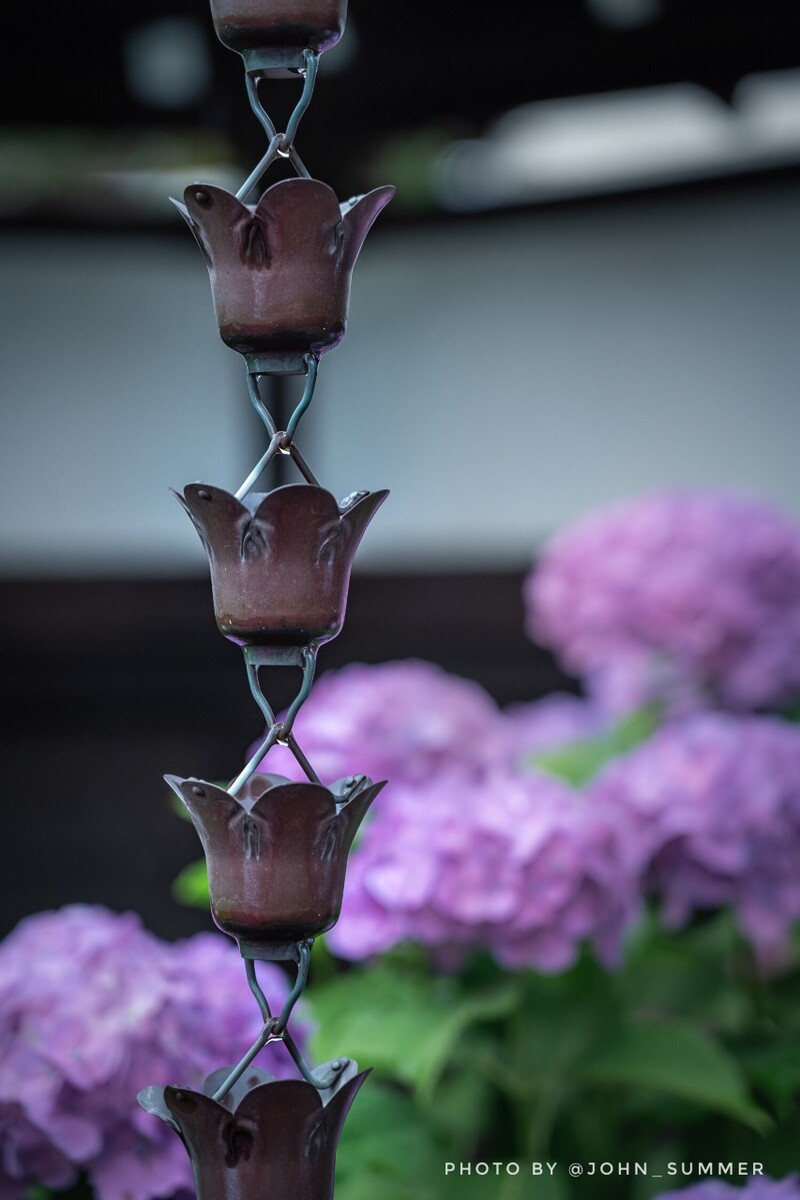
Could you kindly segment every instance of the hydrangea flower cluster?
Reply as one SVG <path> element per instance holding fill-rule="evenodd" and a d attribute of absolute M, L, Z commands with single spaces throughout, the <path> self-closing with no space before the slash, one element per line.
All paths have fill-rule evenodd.
<path fill-rule="evenodd" d="M 554 648 L 570 670 L 585 676 L 595 696 L 617 710 L 664 697 L 683 706 L 709 701 L 738 711 L 779 706 L 800 696 L 800 524 L 763 501 L 724 492 L 667 491 L 593 512 L 551 540 L 525 584 L 529 634 Z"/>
<path fill-rule="evenodd" d="M 593 802 L 616 808 L 632 839 L 639 841 L 645 866 L 645 886 L 661 897 L 664 921 L 673 928 L 683 925 L 696 910 L 730 906 L 765 965 L 780 960 L 792 922 L 800 917 L 800 728 L 773 718 L 701 712 L 670 723 L 637 750 L 607 766 L 590 791 Z"/>
<path fill-rule="evenodd" d="M 701 712 L 670 721 L 654 738 L 608 767 L 584 796 L 531 768 L 534 755 L 602 734 L 608 727 L 608 712 L 596 702 L 566 695 L 551 696 L 501 713 L 481 688 L 422 661 L 353 667 L 326 676 L 307 706 L 309 717 L 300 741 L 323 776 L 353 772 L 364 759 L 375 776 L 391 778 L 353 852 L 340 923 L 329 935 L 331 946 L 345 958 L 365 958 L 406 939 L 436 947 L 441 962 L 454 947 L 486 946 L 503 964 L 561 971 L 572 962 L 581 940 L 591 941 L 603 961 L 611 963 L 643 890 L 660 895 L 667 924 L 681 926 L 697 910 L 731 906 L 765 966 L 780 960 L 790 924 L 800 916 L 800 884 L 793 866 L 800 852 L 800 729 L 773 718 Z M 289 751 L 272 751 L 269 767 L 291 768 Z M 365 744 L 359 735 L 368 711 L 372 730 Z"/>
<path fill-rule="evenodd" d="M 461 947 L 487 946 L 501 963 L 512 968 L 528 966 L 552 973 L 570 967 L 583 940 L 591 942 L 603 963 L 617 962 L 622 936 L 638 909 L 638 872 L 612 817 L 581 794 L 542 774 L 497 774 L 481 779 L 454 771 L 418 785 L 396 785 L 382 801 L 379 815 L 369 824 L 351 863 L 341 921 L 328 936 L 333 949 L 345 958 L 367 957 L 406 939 L 414 939 L 447 955 Z"/>
<path fill-rule="evenodd" d="M 99 1200 L 148 1200 L 192 1189 L 191 1163 L 177 1137 L 138 1108 L 135 1095 L 148 1084 L 180 1081 L 197 1088 L 212 1069 L 237 1060 L 260 1031 L 260 1018 L 235 949 L 222 937 L 209 932 L 170 946 L 145 931 L 134 914 L 117 915 L 99 907 L 77 905 L 25 919 L 0 947 L 0 1197 L 18 1200 L 34 1181 L 57 1190 L 71 1186 L 85 1170 Z M 279 969 L 264 963 L 261 976 L 277 1006 L 286 998 L 285 980 Z M 289 1057 L 268 1047 L 263 1061 L 275 1075 L 293 1075 Z"/>
<path fill-rule="evenodd" d="M 779 1181 L 763 1175 L 754 1175 L 749 1178 L 743 1188 L 736 1187 L 722 1180 L 710 1180 L 682 1189 L 659 1194 L 654 1200 L 800 1200 L 800 1179 L 794 1174 Z"/>
<path fill-rule="evenodd" d="M 423 780 L 444 767 L 478 771 L 506 750 L 500 712 L 493 700 L 478 683 L 452 675 L 430 662 L 407 660 L 372 666 L 353 664 L 322 676 L 294 723 L 296 739 L 324 782 L 362 772 L 374 780 L 410 781 Z M 298 781 L 306 778 L 289 750 L 276 745 L 262 768 Z M 248 752 L 248 756 L 256 750 L 257 742 Z"/>

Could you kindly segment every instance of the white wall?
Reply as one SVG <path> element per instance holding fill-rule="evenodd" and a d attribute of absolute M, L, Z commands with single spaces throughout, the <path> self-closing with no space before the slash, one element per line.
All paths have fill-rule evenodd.
<path fill-rule="evenodd" d="M 301 426 L 298 442 L 323 483 L 342 495 L 358 487 L 391 487 L 393 492 L 365 539 L 360 562 L 474 565 L 524 562 L 540 536 L 589 507 L 661 484 L 728 485 L 759 490 L 800 513 L 798 378 L 800 374 L 800 186 L 779 182 L 752 190 L 558 210 L 413 232 L 373 233 L 356 269 L 348 337 L 323 361 L 315 404 Z M 2 446 L 0 450 L 0 560 L 5 571 L 184 571 L 204 562 L 195 535 L 165 489 L 197 478 L 235 488 L 258 454 L 238 359 L 216 336 L 205 267 L 194 245 L 133 239 L 70 239 L 6 235 L 0 247 L 4 278 Z"/>
<path fill-rule="evenodd" d="M 407 239 L 395 234 L 374 248 L 356 276 L 348 339 L 324 365 L 313 445 L 308 447 L 324 481 L 335 480 L 337 491 L 382 484 L 394 489 L 361 550 L 364 557 L 423 556 L 432 562 L 525 561 L 539 536 L 598 504 L 664 484 L 723 485 L 759 490 L 800 513 L 800 187 L 778 186 L 759 197 L 697 197 L 587 210 L 556 210 Z"/>
<path fill-rule="evenodd" d="M 219 342 L 210 306 L 206 270 L 190 238 L 188 247 L 141 238 L 4 235 L 0 247 L 2 278 L 0 448 L 0 569 L 7 574 L 105 573 L 190 570 L 206 562 L 199 541 L 169 489 L 199 478 L 244 477 L 248 456 L 243 444 L 250 422 L 245 398 L 236 395 L 237 363 Z"/>

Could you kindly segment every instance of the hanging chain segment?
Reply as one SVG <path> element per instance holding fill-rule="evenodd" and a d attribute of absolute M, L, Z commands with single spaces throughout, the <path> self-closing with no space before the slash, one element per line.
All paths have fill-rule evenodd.
<path fill-rule="evenodd" d="M 249 959 L 245 961 L 248 984 L 258 1004 L 264 1023 L 263 1028 L 257 1039 L 225 1079 L 212 1098 L 219 1101 L 228 1093 L 260 1051 L 270 1042 L 286 1040 L 289 1018 L 307 983 L 313 940 L 298 942 L 298 969 L 295 983 L 286 1000 L 279 1016 L 273 1016 L 267 999 L 262 990 L 257 978 L 255 962 Z M 318 1080 L 292 1041 L 293 1048 L 290 1052 L 295 1060 L 299 1057 L 303 1064 L 301 1069 L 305 1078 L 319 1088 L 331 1086 L 328 1072 Z M 337 1075 L 339 1071 L 333 1071 L 333 1079 Z"/>
<path fill-rule="evenodd" d="M 181 210 L 205 252 L 224 340 L 246 357 L 248 398 L 268 434 L 268 446 L 234 494 L 189 484 L 180 499 L 204 540 L 212 567 L 217 621 L 223 633 L 242 646 L 249 690 L 266 722 L 265 737 L 226 790 L 195 782 L 187 808 L 200 829 L 214 791 L 216 805 L 230 805 L 227 825 L 214 814 L 214 836 L 242 836 L 232 874 L 233 916 L 214 918 L 240 942 L 249 986 L 261 1014 L 263 1029 L 212 1097 L 223 1100 L 265 1045 L 282 1041 L 304 1079 L 322 1092 L 340 1082 L 351 1060 L 340 1058 L 313 1070 L 305 1060 L 288 1026 L 307 983 L 314 936 L 330 928 L 339 914 L 347 853 L 358 823 L 382 785 L 357 775 L 330 788 L 324 785 L 293 734 L 295 721 L 312 688 L 319 647 L 341 629 L 352 560 L 363 531 L 387 492 L 355 492 L 339 504 L 323 489 L 295 443 L 299 427 L 314 398 L 321 355 L 345 335 L 350 270 L 372 222 L 394 190 L 382 187 L 331 210 L 330 189 L 313 181 L 294 144 L 315 90 L 320 53 L 338 40 L 344 20 L 343 8 L 337 24 L 326 31 L 290 63 L 291 76 L 303 89 L 282 132 L 270 115 L 259 91 L 278 63 L 285 65 L 280 37 L 262 55 L 223 24 L 220 36 L 244 55 L 248 104 L 267 137 L 267 149 L 234 197 L 210 186 L 187 188 Z M 294 816 L 280 828 L 297 841 L 297 856 L 267 901 L 249 911 L 253 891 L 261 895 L 262 877 L 246 873 L 258 868 L 259 847 L 273 835 L 263 812 L 285 785 L 306 789 L 310 832 L 301 830 Z M 304 375 L 303 393 L 282 430 L 259 391 L 262 376 Z M 279 1014 L 275 1016 L 257 978 L 255 960 L 295 960 L 297 975 Z M 269 666 L 301 668 L 302 684 L 282 718 L 278 716 L 262 685 L 261 671 Z M 254 778 L 271 749 L 279 744 L 289 750 L 309 783 L 265 779 L 263 790 Z M 305 483 L 258 494 L 255 485 L 277 455 L 290 456 Z M 286 159 L 304 184 L 274 185 L 269 198 L 253 206 L 247 202 L 260 191 L 265 174 L 278 158 Z M 222 873 L 230 869 L 230 843 L 221 851 Z M 312 860 L 310 880 L 302 875 L 303 854 Z M 280 221 L 288 218 L 289 234 L 280 239 Z M 336 876 L 339 846 L 344 846 L 340 877 Z M 323 854 L 317 828 L 329 839 Z M 188 781 L 172 780 L 178 792 Z"/>
<path fill-rule="evenodd" d="M 244 201 L 278 156 L 289 159 L 299 177 L 311 178 L 293 144 L 301 121 L 311 102 L 317 75 L 318 56 L 308 49 L 304 53 L 305 66 L 299 74 L 305 78 L 302 94 L 288 122 L 284 132 L 279 132 L 262 104 L 258 91 L 261 73 L 256 71 L 246 73 L 247 94 L 251 109 L 267 133 L 269 144 L 266 153 L 236 194 L 239 200 Z"/>
<path fill-rule="evenodd" d="M 304 755 L 300 756 L 295 752 L 297 747 L 292 734 L 292 728 L 298 713 L 310 694 L 316 666 L 318 646 L 313 644 L 300 649 L 286 648 L 267 649 L 260 647 L 245 647 L 244 651 L 248 682 L 252 693 L 268 724 L 265 738 L 243 770 L 227 788 L 228 793 L 235 796 L 255 773 L 258 767 L 271 748 L 279 742 L 290 747 L 305 771 L 308 763 Z M 259 668 L 266 665 L 301 665 L 303 669 L 303 680 L 300 690 L 281 721 L 277 720 L 273 710 L 262 691 L 258 674 Z M 309 766 L 307 773 L 312 782 L 320 782 Z"/>
<path fill-rule="evenodd" d="M 312 401 L 316 384 L 318 369 L 318 359 L 314 354 L 305 355 L 306 382 L 303 394 L 284 431 L 278 431 L 275 422 L 262 400 L 257 383 L 262 372 L 248 372 L 247 383 L 252 405 L 265 425 L 271 439 L 267 450 L 234 495 L 241 501 L 252 489 L 266 468 L 279 453 L 290 456 L 308 483 L 319 487 L 318 482 L 294 442 L 294 437 L 299 423 Z"/>

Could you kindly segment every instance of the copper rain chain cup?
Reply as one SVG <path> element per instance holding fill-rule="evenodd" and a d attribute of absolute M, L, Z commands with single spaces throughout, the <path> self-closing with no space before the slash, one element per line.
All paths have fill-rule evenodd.
<path fill-rule="evenodd" d="M 325 787 L 319 784 L 296 782 L 274 775 L 255 775 L 237 797 L 205 781 L 167 776 L 167 781 L 185 805 L 203 845 L 208 868 L 212 915 L 219 928 L 238 940 L 243 957 L 260 959 L 293 958 L 297 942 L 324 933 L 334 925 L 340 912 L 348 852 L 361 822 L 384 783 L 373 784 L 367 776 L 352 777 Z"/>
<path fill-rule="evenodd" d="M 320 53 L 329 49 L 339 41 L 343 33 L 347 10 L 346 0 L 255 0 L 211 0 L 211 10 L 217 35 L 224 45 L 242 55 L 246 69 L 270 71 L 302 68 L 304 48 Z"/>
<path fill-rule="evenodd" d="M 368 1072 L 356 1073 L 357 1065 L 351 1062 L 332 1088 L 323 1091 L 302 1080 L 276 1080 L 263 1070 L 250 1068 L 242 1080 L 228 1092 L 223 1103 L 212 1098 L 227 1072 L 223 1070 L 209 1077 L 202 1092 L 176 1087 L 149 1087 L 139 1093 L 140 1106 L 166 1123 L 181 1137 L 191 1161 L 198 1200 L 330 1200 L 333 1194 L 336 1147 L 349 1109 Z"/>
<path fill-rule="evenodd" d="M 304 645 L 324 642 L 338 635 L 343 624 L 351 570 L 358 545 L 372 517 L 389 492 L 357 493 L 347 505 L 339 506 L 329 491 L 309 485 L 288 485 L 266 493 L 250 493 L 243 502 L 219 488 L 196 484 L 187 486 L 179 499 L 196 527 L 207 552 L 210 565 L 216 622 L 223 635 L 239 645 Z"/>
<path fill-rule="evenodd" d="M 353 268 L 370 227 L 394 194 L 394 187 L 381 187 L 341 205 L 330 187 L 316 179 L 286 179 L 268 188 L 257 205 L 251 207 L 220 188 L 200 183 L 186 188 L 183 205 L 175 202 L 203 251 L 208 268 L 220 336 L 229 347 L 245 355 L 257 355 L 265 373 L 275 368 L 299 372 L 304 354 L 320 355 L 339 344 L 345 333 Z"/>

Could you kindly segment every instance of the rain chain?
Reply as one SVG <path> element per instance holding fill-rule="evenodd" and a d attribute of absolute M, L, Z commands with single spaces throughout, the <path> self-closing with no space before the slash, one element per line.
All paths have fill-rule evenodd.
<path fill-rule="evenodd" d="M 325 786 L 295 738 L 293 724 L 312 686 L 319 647 L 341 632 L 355 550 L 387 492 L 356 491 L 340 503 L 319 484 L 294 441 L 301 421 L 313 398 L 320 358 L 344 337 L 352 271 L 367 232 L 395 190 L 385 186 L 340 204 L 329 186 L 311 177 L 294 144 L 313 93 L 320 54 L 337 43 L 343 32 L 347 0 L 210 0 L 219 40 L 243 57 L 249 103 L 268 136 L 267 151 L 235 196 L 211 184 L 192 184 L 176 204 L 199 244 L 207 263 L 221 338 L 245 359 L 250 400 L 268 432 L 268 448 L 234 494 L 207 484 L 190 484 L 177 497 L 197 529 L 209 559 L 216 622 L 222 634 L 243 649 L 248 685 L 267 723 L 266 736 L 243 770 L 225 789 L 199 779 L 165 778 L 186 807 L 204 846 L 214 921 L 240 945 L 248 983 L 263 1019 L 262 1032 L 237 1065 L 213 1072 L 200 1092 L 173 1086 L 147 1088 L 138 1096 L 142 1108 L 163 1120 L 181 1137 L 191 1158 L 199 1200 L 301 1195 L 307 1200 L 327 1200 L 332 1194 L 336 1144 L 347 1112 L 366 1075 L 347 1057 L 311 1068 L 289 1031 L 292 1011 L 306 984 L 314 938 L 332 927 L 339 917 L 349 848 L 371 803 L 383 786 L 360 774 Z M 262 376 L 303 376 L 303 394 L 285 429 L 279 429 L 260 394 Z M 302 81 L 301 95 L 283 133 L 263 108 L 258 86 L 264 78 Z M 281 721 L 262 690 L 260 672 L 263 667 L 299 667 L 303 683 Z M 296 980 L 280 1012 L 274 1015 L 257 977 L 256 963 L 281 960 L 296 964 Z M 302 1079 L 281 1082 L 251 1064 L 262 1048 L 275 1040 L 284 1044 Z M 253 490 L 267 467 L 278 454 L 290 457 L 304 481 L 262 493 Z M 308 780 L 304 783 L 257 772 L 276 743 L 289 748 Z M 273 162 L 287 160 L 297 175 L 268 186 L 256 204 L 248 204 Z"/>

